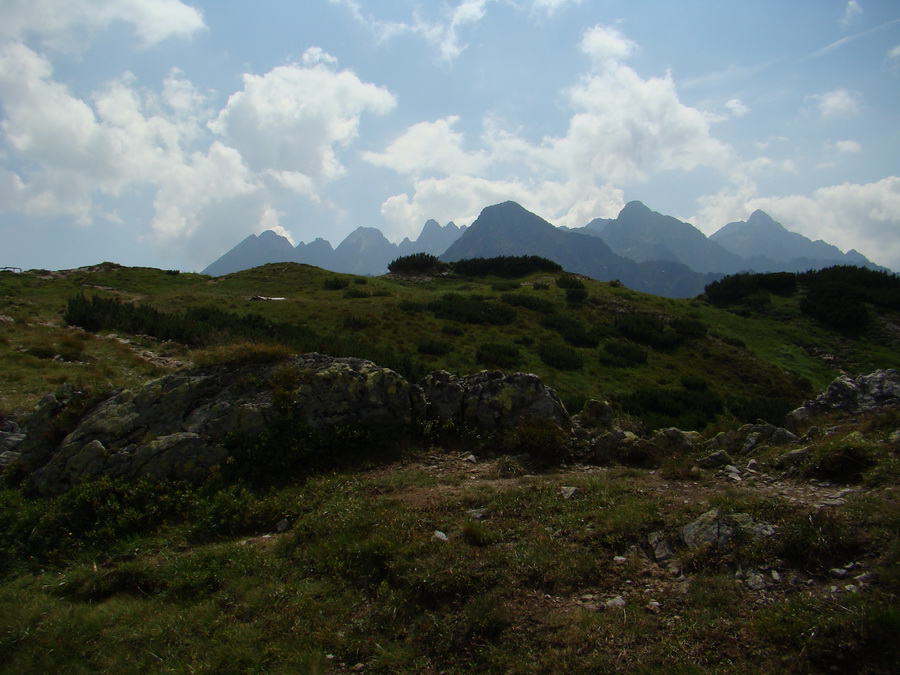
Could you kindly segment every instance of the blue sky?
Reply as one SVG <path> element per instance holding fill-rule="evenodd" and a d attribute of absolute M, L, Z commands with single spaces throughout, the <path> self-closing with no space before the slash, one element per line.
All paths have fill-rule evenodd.
<path fill-rule="evenodd" d="M 900 270 L 900 4 L 893 0 L 712 1 L 708 0 L 259 0 L 4 0 L 0 5 L 0 266 L 63 269 L 105 261 L 198 271 L 250 234 L 273 228 L 298 243 L 322 236 L 336 245 L 357 226 L 378 227 L 393 241 L 416 236 L 427 218 L 469 225 L 484 206 L 512 199 L 557 225 L 580 227 L 596 217 L 614 217 L 627 201 L 638 199 L 654 210 L 691 222 L 708 234 L 761 208 L 794 232 L 860 251 L 877 263 Z"/>

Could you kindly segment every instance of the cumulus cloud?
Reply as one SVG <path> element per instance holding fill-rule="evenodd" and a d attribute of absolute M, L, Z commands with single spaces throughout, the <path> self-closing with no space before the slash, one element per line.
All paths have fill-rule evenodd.
<path fill-rule="evenodd" d="M 38 40 L 43 46 L 60 51 L 70 51 L 82 48 L 91 34 L 107 28 L 118 22 L 129 24 L 144 46 L 151 46 L 171 37 L 189 37 L 205 27 L 201 12 L 177 0 L 68 0 L 61 2 L 54 0 L 5 0 L 0 15 L 0 40 L 23 42 L 33 38 Z"/>
<path fill-rule="evenodd" d="M 253 171 L 293 172 L 308 177 L 313 183 L 320 184 L 333 180 L 345 172 L 337 154 L 358 136 L 361 115 L 366 112 L 381 114 L 389 112 L 396 104 L 396 99 L 387 89 L 364 82 L 350 71 L 337 71 L 330 66 L 334 62 L 319 50 L 307 51 L 304 60 L 305 65 L 293 64 L 276 67 L 264 75 L 244 74 L 242 90 L 231 95 L 225 107 L 208 126 L 239 152 Z"/>
<path fill-rule="evenodd" d="M 486 205 L 512 200 L 556 225 L 581 227 L 597 216 L 614 217 L 625 206 L 623 191 L 612 186 L 589 186 L 550 181 L 530 182 L 515 180 L 501 180 L 456 174 L 440 178 L 428 178 L 415 181 L 411 195 L 401 194 L 389 198 L 382 204 L 381 213 L 396 236 L 414 236 L 421 228 L 421 223 L 437 214 L 461 224 L 471 223 Z"/>
<path fill-rule="evenodd" d="M 3 168 L 0 172 L 0 208 L 40 217 L 66 217 L 86 226 L 99 219 L 122 221 L 108 206 L 117 198 L 146 195 L 153 206 L 148 218 L 135 220 L 133 211 L 127 225 L 135 228 L 137 237 L 198 267 L 210 261 L 209 241 L 230 241 L 250 230 L 283 229 L 275 202 L 286 193 L 317 203 L 322 187 L 342 175 L 341 154 L 358 135 L 361 115 L 386 113 L 395 106 L 395 97 L 385 89 L 362 81 L 353 72 L 336 70 L 334 59 L 319 49 L 308 50 L 300 63 L 276 67 L 264 75 L 245 75 L 243 88 L 231 96 L 222 111 L 213 110 L 210 99 L 175 69 L 154 92 L 127 72 L 86 97 L 78 97 L 55 78 L 50 58 L 15 40 L 0 46 L 0 95 Z"/>
<path fill-rule="evenodd" d="M 859 114 L 861 107 L 857 98 L 845 89 L 837 89 L 826 93 L 811 96 L 810 99 L 815 102 L 820 117 L 824 120 L 832 120 L 842 118 L 851 117 Z"/>
<path fill-rule="evenodd" d="M 591 68 L 577 83 L 563 92 L 573 111 L 564 136 L 545 138 L 537 145 L 505 129 L 488 117 L 481 139 L 483 150 L 465 152 L 463 135 L 453 129 L 456 117 L 414 125 L 382 152 L 366 154 L 366 160 L 417 178 L 409 195 L 394 195 L 383 204 L 382 213 L 395 230 L 406 234 L 421 226 L 422 219 L 441 212 L 461 222 L 478 214 L 472 211 L 494 201 L 515 200 L 560 225 L 579 227 L 597 216 L 615 216 L 622 205 L 621 186 L 642 181 L 652 172 L 712 167 L 725 171 L 734 161 L 732 149 L 711 136 L 708 115 L 681 102 L 671 76 L 645 78 L 622 62 L 639 47 L 614 27 L 598 25 L 585 32 L 579 47 L 591 59 Z M 528 178 L 516 177 L 524 172 Z"/>
<path fill-rule="evenodd" d="M 591 56 L 595 67 L 568 91 L 569 100 L 576 112 L 570 120 L 566 136 L 547 143 L 548 162 L 563 162 L 568 175 L 589 174 L 597 180 L 623 184 L 644 180 L 650 171 L 691 170 L 700 166 L 724 167 L 731 158 L 731 148 L 711 136 L 707 114 L 680 102 L 672 76 L 642 78 L 635 70 L 619 61 L 632 53 L 636 46 L 614 28 L 599 26 L 587 31 L 581 45 L 583 51 Z"/>
<path fill-rule="evenodd" d="M 488 160 L 484 151 L 466 152 L 463 148 L 463 135 L 452 128 L 459 120 L 459 116 L 449 116 L 433 122 L 422 122 L 409 127 L 402 135 L 391 142 L 383 153 L 367 152 L 362 155 L 365 160 L 375 165 L 393 169 L 398 172 L 415 176 L 428 172 L 436 172 L 440 174 L 451 174 L 456 173 L 477 174 L 481 172 Z"/>

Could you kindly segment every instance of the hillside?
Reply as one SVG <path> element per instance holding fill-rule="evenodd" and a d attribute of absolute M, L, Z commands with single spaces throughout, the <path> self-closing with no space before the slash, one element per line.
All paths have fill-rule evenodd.
<path fill-rule="evenodd" d="M 151 396 L 188 400 L 205 379 L 221 377 L 242 391 L 272 387 L 268 405 L 281 406 L 285 423 L 258 434 L 232 436 L 233 458 L 203 481 L 102 478 L 45 499 L 30 493 L 24 467 L 9 463 L 0 495 L 0 672 L 446 672 L 891 672 L 900 658 L 894 638 L 900 628 L 900 512 L 896 373 L 844 381 L 828 401 L 788 421 L 783 414 L 820 393 L 844 370 L 854 375 L 898 366 L 900 314 L 893 276 L 839 268 L 823 276 L 738 275 L 711 286 L 707 297 L 673 301 L 563 272 L 532 271 L 516 277 L 488 273 L 517 267 L 508 261 L 457 266 L 436 274 L 357 277 L 284 262 L 217 278 L 110 264 L 55 273 L 0 273 L 0 442 L 29 427 L 26 413 L 40 400 L 45 411 L 68 398 L 66 413 L 30 421 L 40 439 L 65 437 L 98 400 L 131 401 L 147 414 L 167 413 Z M 488 368 L 534 372 L 559 392 L 570 414 L 582 411 L 571 433 L 538 421 L 500 430 L 430 422 L 390 431 L 337 426 L 335 437 L 309 436 L 284 388 L 313 392 L 310 369 L 274 369 L 261 378 L 239 368 L 257 358 L 282 359 L 293 350 L 370 358 L 414 382 L 439 367 L 461 375 Z M 107 460 L 152 438 L 135 434 L 98 450 Z M 126 409 L 101 425 L 112 437 L 135 417 Z M 853 293 L 861 314 L 831 312 L 841 294 Z M 171 373 L 170 386 L 147 380 Z"/>

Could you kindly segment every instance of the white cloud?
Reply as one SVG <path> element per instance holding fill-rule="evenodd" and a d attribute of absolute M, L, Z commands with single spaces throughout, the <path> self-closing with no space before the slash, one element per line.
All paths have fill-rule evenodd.
<path fill-rule="evenodd" d="M 597 25 L 585 32 L 580 46 L 581 50 L 593 59 L 599 65 L 613 65 L 617 62 L 627 59 L 637 48 L 637 44 L 623 35 L 617 28 L 609 26 Z"/>
<path fill-rule="evenodd" d="M 838 140 L 833 143 L 833 146 L 836 152 L 840 154 L 853 153 L 861 152 L 862 146 L 857 141 L 851 140 Z"/>
<path fill-rule="evenodd" d="M 364 159 L 372 164 L 393 169 L 398 172 L 416 176 L 432 171 L 442 174 L 462 173 L 477 174 L 486 166 L 487 158 L 484 152 L 469 153 L 462 149 L 463 135 L 452 128 L 460 119 L 456 116 L 451 116 L 432 122 L 423 122 L 413 125 L 402 135 L 390 143 L 383 153 L 368 152 L 363 154 Z"/>
<path fill-rule="evenodd" d="M 406 194 L 395 195 L 384 202 L 381 211 L 389 226 L 388 234 L 397 238 L 416 235 L 425 219 L 437 217 L 441 220 L 452 220 L 459 224 L 470 224 L 486 205 L 512 200 L 556 225 L 581 227 L 597 216 L 615 217 L 625 204 L 621 189 L 610 186 L 589 186 L 549 181 L 535 183 L 513 180 L 497 180 L 456 174 L 442 178 L 431 178 L 415 181 L 411 196 Z"/>
<path fill-rule="evenodd" d="M 83 48 L 92 33 L 105 29 L 118 22 L 130 24 L 144 46 L 151 46 L 171 37 L 189 37 L 205 27 L 201 12 L 177 0 L 64 0 L 4 0 L 0 12 L 0 41 L 24 41 L 34 38 L 46 47 L 62 51 L 70 51 Z"/>
<path fill-rule="evenodd" d="M 797 232 L 813 240 L 822 239 L 846 251 L 854 247 L 875 263 L 900 271 L 900 176 L 891 176 L 875 182 L 863 184 L 845 184 L 821 188 L 808 195 L 790 195 L 778 197 L 760 197 L 756 195 L 756 185 L 749 183 L 698 200 L 700 207 L 696 220 L 700 229 L 709 234 L 728 222 L 746 219 L 753 210 L 762 209 L 789 230 Z"/>
<path fill-rule="evenodd" d="M 533 0 L 532 9 L 534 11 L 543 11 L 548 14 L 552 14 L 564 7 L 570 5 L 577 5 L 581 3 L 581 0 Z"/>
<path fill-rule="evenodd" d="M 818 109 L 818 113 L 823 120 L 830 120 L 855 116 L 860 112 L 861 105 L 856 98 L 849 92 L 845 89 L 837 89 L 826 93 L 811 96 L 810 99 L 816 102 Z"/>
<path fill-rule="evenodd" d="M 739 99 L 737 97 L 727 100 L 724 106 L 729 112 L 732 117 L 742 117 L 750 112 L 750 108 Z"/>
<path fill-rule="evenodd" d="M 593 58 L 596 68 L 568 91 L 569 100 L 576 112 L 570 120 L 566 137 L 545 142 L 548 163 L 562 163 L 569 175 L 590 175 L 596 180 L 621 184 L 644 180 L 650 171 L 691 170 L 700 166 L 724 167 L 732 158 L 732 150 L 710 134 L 708 115 L 680 102 L 672 76 L 643 78 L 617 59 L 633 52 L 634 44 L 616 30 L 600 26 L 587 31 L 581 48 Z"/>
<path fill-rule="evenodd" d="M 846 30 L 862 16 L 863 12 L 862 8 L 856 0 L 848 0 L 844 13 L 840 21 L 840 25 L 842 29 Z"/>
<path fill-rule="evenodd" d="M 336 71 L 330 67 L 330 62 L 320 50 L 307 53 L 305 61 L 314 65 L 291 64 L 277 67 L 262 76 L 245 74 L 243 89 L 231 95 L 225 107 L 209 125 L 210 129 L 239 151 L 247 164 L 255 171 L 287 171 L 303 174 L 319 185 L 343 175 L 344 170 L 337 152 L 351 143 L 358 135 L 361 115 L 366 112 L 385 114 L 395 106 L 396 99 L 388 90 L 362 81 L 351 71 Z"/>
<path fill-rule="evenodd" d="M 389 91 L 364 82 L 351 72 L 333 70 L 331 57 L 317 49 L 305 54 L 307 66 L 293 64 L 279 67 L 262 76 L 246 75 L 244 89 L 234 94 L 218 114 L 211 110 L 208 97 L 174 69 L 155 93 L 139 86 L 128 72 L 82 100 L 55 79 L 50 60 L 15 41 L 0 47 L 0 101 L 3 111 L 0 147 L 0 208 L 40 217 L 68 217 L 86 226 L 98 219 L 121 220 L 107 209 L 110 199 L 143 194 L 152 200 L 152 216 L 141 218 L 132 211 L 127 227 L 150 229 L 138 237 L 198 266 L 209 262 L 211 242 L 229 241 L 248 231 L 281 226 L 274 201 L 288 192 L 319 204 L 321 187 L 342 174 L 341 152 L 357 137 L 362 114 L 388 112 L 396 103 Z M 211 130 L 220 138 L 210 144 Z"/>
<path fill-rule="evenodd" d="M 708 114 L 681 103 L 671 76 L 644 78 L 622 63 L 638 46 L 613 27 L 597 26 L 585 32 L 580 49 L 591 57 L 592 69 L 564 93 L 574 110 L 564 137 L 547 137 L 537 145 L 507 130 L 489 116 L 485 121 L 480 150 L 465 151 L 463 135 L 455 130 L 456 117 L 414 125 L 380 153 L 366 153 L 366 160 L 416 178 L 410 194 L 396 195 L 385 201 L 381 211 L 398 236 L 413 233 L 425 218 L 438 216 L 460 222 L 470 221 L 485 204 L 512 199 L 558 224 L 577 228 L 597 216 L 615 216 L 623 204 L 620 185 L 642 181 L 653 171 L 690 170 L 704 165 L 727 172 L 735 161 L 731 148 L 710 135 Z M 740 109 L 736 98 L 731 108 Z"/>

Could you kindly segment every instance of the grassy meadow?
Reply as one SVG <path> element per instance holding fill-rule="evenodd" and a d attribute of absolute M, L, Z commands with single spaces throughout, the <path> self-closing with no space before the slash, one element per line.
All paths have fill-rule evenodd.
<path fill-rule="evenodd" d="M 741 478 L 692 468 L 703 451 L 683 452 L 653 469 L 564 463 L 536 472 L 517 457 L 533 438 L 472 430 L 448 431 L 425 425 L 346 466 L 278 481 L 213 480 L 203 485 L 103 479 L 47 500 L 30 496 L 8 470 L 0 504 L 0 673 L 170 673 L 726 673 L 895 672 L 900 660 L 900 459 L 896 410 L 854 418 L 833 416 L 815 421 L 807 457 L 788 474 L 777 463 L 785 448 L 767 447 L 738 458 Z M 763 417 L 773 423 L 844 371 L 855 374 L 898 365 L 900 311 L 873 303 L 865 331 L 838 331 L 801 310 L 802 292 L 716 306 L 704 299 L 672 300 L 636 293 L 618 285 L 541 271 L 518 278 L 446 275 L 355 277 L 295 264 L 274 264 L 219 278 L 107 264 L 64 272 L 0 273 L 0 414 L 22 420 L 41 397 L 66 382 L 98 392 L 142 382 L 177 368 L 241 358 L 242 350 L 310 350 L 369 358 L 415 379 L 436 368 L 464 374 L 488 368 L 534 372 L 558 391 L 572 414 L 590 397 L 612 401 L 620 424 L 640 433 L 673 424 L 711 436 Z M 712 508 L 771 524 L 776 534 L 762 539 L 738 537 L 727 546 L 677 550 L 666 565 L 648 555 L 648 537 L 661 532 L 674 539 L 681 528 Z M 89 330 L 65 323 L 76 311 L 102 327 Z M 142 327 L 138 334 L 105 323 Z M 88 305 L 93 297 L 122 301 Z M 145 307 L 142 320 L 126 306 Z"/>

